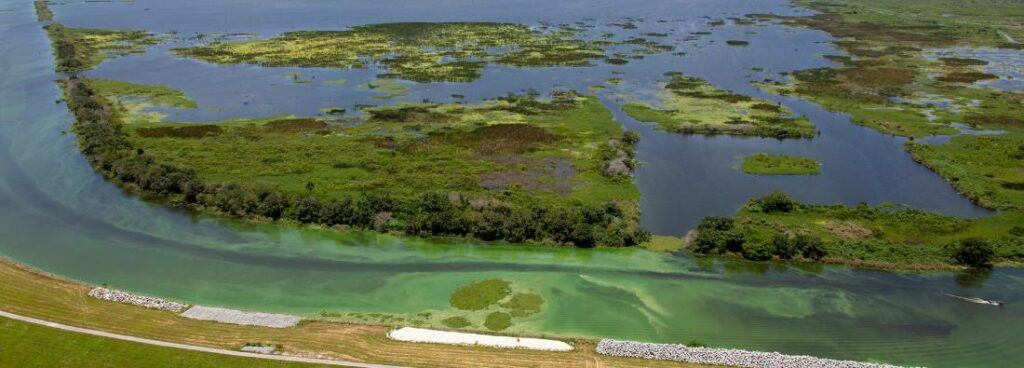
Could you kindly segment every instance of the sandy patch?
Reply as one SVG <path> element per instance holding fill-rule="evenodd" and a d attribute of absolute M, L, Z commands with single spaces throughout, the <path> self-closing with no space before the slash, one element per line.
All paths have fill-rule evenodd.
<path fill-rule="evenodd" d="M 531 338 L 523 338 L 454 332 L 405 327 L 389 332 L 388 337 L 398 341 L 463 345 L 476 345 L 501 348 L 517 348 L 552 351 L 572 351 L 572 346 L 566 343 L 554 340 Z"/>

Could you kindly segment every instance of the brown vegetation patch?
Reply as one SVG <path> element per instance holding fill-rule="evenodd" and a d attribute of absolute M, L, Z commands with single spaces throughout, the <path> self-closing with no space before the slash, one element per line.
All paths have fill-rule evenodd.
<path fill-rule="evenodd" d="M 916 74 L 916 71 L 904 68 L 884 67 L 877 67 L 873 68 L 859 68 L 841 69 L 836 72 L 849 82 L 862 88 L 873 90 L 889 90 L 902 87 L 912 82 Z"/>
<path fill-rule="evenodd" d="M 838 237 L 845 239 L 850 239 L 865 238 L 870 236 L 874 233 L 872 231 L 856 223 L 848 221 L 830 221 L 825 224 L 825 228 Z"/>
<path fill-rule="evenodd" d="M 1004 182 L 1000 184 L 1002 185 L 1001 186 L 1006 189 L 1020 191 L 1024 191 L 1024 182 Z"/>
<path fill-rule="evenodd" d="M 952 72 L 936 79 L 943 82 L 958 83 L 974 83 L 978 81 L 985 80 L 998 79 L 998 76 L 993 74 L 980 72 Z"/>
<path fill-rule="evenodd" d="M 135 132 L 138 136 L 146 138 L 190 138 L 195 139 L 218 135 L 224 130 L 220 127 L 215 125 L 192 125 L 188 126 L 143 128 L 136 129 Z"/>
<path fill-rule="evenodd" d="M 774 104 L 768 103 L 759 103 L 752 105 L 751 108 L 754 109 L 773 112 L 780 112 L 782 111 L 780 106 Z"/>
<path fill-rule="evenodd" d="M 468 147 L 478 153 L 486 155 L 501 153 L 523 153 L 531 151 L 543 144 L 556 141 L 559 137 L 555 134 L 549 133 L 546 129 L 529 124 L 496 124 L 478 128 L 472 131 L 449 134 L 447 138 L 452 143 Z"/>
<path fill-rule="evenodd" d="M 948 66 L 958 67 L 967 66 L 981 66 L 989 64 L 987 61 L 977 59 L 969 58 L 947 57 L 943 57 L 938 59 Z"/>
<path fill-rule="evenodd" d="M 328 124 L 318 120 L 305 118 L 307 119 L 285 119 L 272 121 L 265 124 L 264 128 L 269 131 L 279 133 L 291 133 L 314 132 L 318 132 L 324 130 Z"/>
<path fill-rule="evenodd" d="M 790 18 L 793 22 L 815 28 L 824 30 L 839 38 L 851 38 L 878 41 L 884 43 L 897 43 L 904 42 L 936 47 L 950 45 L 957 40 L 939 25 L 905 26 L 894 27 L 891 25 L 872 22 L 848 22 L 844 20 L 842 14 L 832 14 L 824 13 L 812 17 Z M 827 7 L 827 4 L 822 4 L 822 7 Z"/>
<path fill-rule="evenodd" d="M 455 118 L 448 114 L 432 110 L 432 106 L 419 105 L 415 106 L 392 107 L 376 109 L 369 109 L 367 112 L 373 120 L 403 122 L 434 123 L 441 123 L 450 122 Z"/>
<path fill-rule="evenodd" d="M 972 124 L 993 125 L 1024 125 L 1024 117 L 1016 116 L 993 114 L 973 114 L 964 119 Z"/>
<path fill-rule="evenodd" d="M 507 170 L 485 174 L 480 177 L 481 186 L 487 189 L 503 191 L 512 188 L 517 188 L 525 190 L 548 190 L 561 195 L 569 194 L 572 189 L 572 178 L 575 174 L 575 170 L 570 163 L 562 159 L 549 159 L 538 162 L 527 159 L 514 157 L 503 157 L 494 159 L 495 162 L 503 163 L 522 164 L 526 165 L 526 169 L 516 170 Z"/>

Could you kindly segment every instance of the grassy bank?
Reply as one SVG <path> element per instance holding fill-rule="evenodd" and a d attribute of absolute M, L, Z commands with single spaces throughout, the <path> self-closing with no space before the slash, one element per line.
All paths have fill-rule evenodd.
<path fill-rule="evenodd" d="M 807 138 L 815 136 L 818 132 L 807 119 L 790 117 L 791 113 L 786 108 L 768 101 L 731 93 L 717 88 L 700 79 L 683 75 L 679 73 L 667 73 L 668 81 L 664 83 L 660 102 L 661 108 L 656 108 L 641 102 L 628 102 L 623 107 L 623 111 L 638 121 L 656 123 L 660 129 L 686 134 L 719 134 L 787 138 Z"/>
<path fill-rule="evenodd" d="M 0 366 L 13 367 L 80 367 L 84 368 L 103 367 L 130 367 L 135 366 L 158 367 L 325 367 L 320 365 L 278 362 L 257 359 L 236 357 L 153 346 L 137 343 L 75 333 L 13 320 L 0 318 Z"/>
<path fill-rule="evenodd" d="M 395 342 L 385 337 L 389 327 L 321 322 L 305 322 L 295 327 L 282 329 L 232 325 L 186 319 L 171 313 L 98 300 L 85 295 L 91 287 L 30 270 L 6 260 L 0 261 L 0 310 L 70 325 L 159 340 L 235 350 L 247 344 L 258 343 L 279 346 L 284 353 L 418 367 L 531 367 L 540 366 L 583 367 L 596 365 L 611 367 L 697 367 L 696 365 L 601 356 L 594 353 L 594 341 L 574 340 L 575 351 L 569 352 L 548 352 Z M 143 361 L 150 366 L 160 366 L 159 355 L 147 355 Z"/>
<path fill-rule="evenodd" d="M 821 170 L 820 163 L 812 159 L 802 157 L 785 155 L 774 155 L 763 153 L 758 153 L 752 155 L 746 156 L 741 164 L 741 168 L 745 173 L 757 175 L 806 175 L 819 174 Z"/>

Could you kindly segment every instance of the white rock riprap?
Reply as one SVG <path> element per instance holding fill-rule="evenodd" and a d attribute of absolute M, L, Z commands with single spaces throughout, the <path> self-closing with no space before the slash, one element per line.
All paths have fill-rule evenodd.
<path fill-rule="evenodd" d="M 776 367 L 797 368 L 899 368 L 892 365 L 828 359 L 797 355 L 787 355 L 775 352 L 762 352 L 732 349 L 697 347 L 690 347 L 683 345 L 646 343 L 630 341 L 604 339 L 599 342 L 596 351 L 600 354 L 613 356 L 676 361 L 691 363 L 721 365 L 752 368 L 772 368 Z"/>
<path fill-rule="evenodd" d="M 277 349 L 273 346 L 248 345 L 247 345 L 240 348 L 241 351 L 254 353 L 265 354 L 273 354 Z"/>
<path fill-rule="evenodd" d="M 214 321 L 224 323 L 243 325 L 259 326 L 277 328 L 282 328 L 294 326 L 301 321 L 300 317 L 290 315 L 242 311 L 216 307 L 194 306 L 180 315 L 184 317 L 200 320 Z"/>
<path fill-rule="evenodd" d="M 523 338 L 465 333 L 405 327 L 389 332 L 388 337 L 394 340 L 409 342 L 461 345 L 472 345 L 502 348 L 516 348 L 551 351 L 572 351 L 572 346 L 564 342 L 553 340 L 533 338 Z"/>
<path fill-rule="evenodd" d="M 89 291 L 88 295 L 98 299 L 115 302 L 134 305 L 152 309 L 164 310 L 179 313 L 188 308 L 187 304 L 175 302 L 153 297 L 143 296 L 133 294 L 119 290 L 109 289 L 102 287 L 96 287 Z"/>

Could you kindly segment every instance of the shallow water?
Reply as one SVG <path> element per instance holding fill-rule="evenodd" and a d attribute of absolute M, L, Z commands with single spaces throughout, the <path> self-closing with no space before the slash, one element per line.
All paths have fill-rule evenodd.
<path fill-rule="evenodd" d="M 909 275 L 816 266 L 800 267 L 728 262 L 708 265 L 683 255 L 663 255 L 635 249 L 585 250 L 441 242 L 356 233 L 338 233 L 248 224 L 187 215 L 127 196 L 95 174 L 79 154 L 69 130 L 71 117 L 60 103 L 47 38 L 35 20 L 31 2 L 4 1 L 0 7 L 16 10 L 0 13 L 0 49 L 0 254 L 35 267 L 87 282 L 198 303 L 287 313 L 362 312 L 405 314 L 446 309 L 450 292 L 464 283 L 496 276 L 539 291 L 547 301 L 543 312 L 516 323 L 511 332 L 622 338 L 661 342 L 700 341 L 710 345 L 930 366 L 1007 366 L 1024 359 L 1018 332 L 1024 325 L 1024 271 L 1002 268 L 977 281 L 949 274 Z M 467 85 L 445 84 L 414 90 L 413 98 L 443 98 L 454 91 L 478 99 L 502 95 L 512 86 L 542 90 L 598 84 L 617 69 L 632 87 L 654 89 L 652 82 L 668 69 L 703 76 L 718 86 L 779 101 L 816 122 L 823 135 L 815 140 L 785 141 L 665 134 L 613 111 L 623 124 L 643 134 L 639 155 L 646 165 L 638 172 L 646 225 L 659 233 L 679 234 L 704 215 L 730 212 L 747 198 L 780 187 L 805 200 L 854 202 L 887 200 L 957 214 L 982 214 L 935 175 L 912 163 L 901 149 L 902 142 L 848 123 L 844 118 L 799 100 L 763 95 L 749 85 L 748 67 L 762 67 L 770 72 L 825 65 L 815 54 L 832 52 L 823 33 L 758 26 L 756 36 L 726 26 L 697 41 L 685 57 L 655 56 L 620 67 L 530 69 L 488 68 L 483 79 Z M 226 2 L 217 6 L 153 1 L 54 4 L 57 20 L 68 25 L 194 32 L 255 32 L 264 35 L 305 28 L 337 28 L 358 23 L 406 20 L 495 20 L 537 23 L 539 13 L 551 22 L 573 21 L 626 11 L 649 18 L 642 25 L 661 17 L 684 20 L 673 26 L 699 28 L 711 17 L 758 12 L 793 12 L 785 3 L 736 1 L 638 2 L 545 2 L 467 7 L 465 1 L 426 5 L 421 2 Z M 147 54 L 109 61 L 89 74 L 182 88 L 202 105 L 225 109 L 196 111 L 188 120 L 216 120 L 238 113 L 259 116 L 281 113 L 311 114 L 323 107 L 344 105 L 359 97 L 360 71 L 297 70 L 320 81 L 346 77 L 348 85 L 328 88 L 316 83 L 293 85 L 284 75 L 290 68 L 221 67 L 170 57 L 162 45 Z M 766 179 L 748 176 L 731 167 L 738 155 L 763 150 L 809 155 L 823 161 L 822 176 Z M 972 304 L 944 296 L 944 292 L 1003 300 L 1008 304 L 1000 309 Z M 742 37 L 752 42 L 747 48 L 725 47 L 724 40 Z M 612 108 L 621 103 L 614 88 L 600 96 Z"/>

